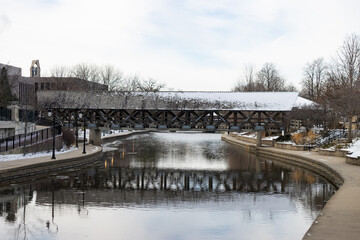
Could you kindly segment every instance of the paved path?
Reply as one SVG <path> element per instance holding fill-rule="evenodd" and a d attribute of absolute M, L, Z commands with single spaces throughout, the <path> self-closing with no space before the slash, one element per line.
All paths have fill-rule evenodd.
<path fill-rule="evenodd" d="M 344 180 L 344 184 L 339 189 L 330 199 L 303 238 L 303 239 L 324 240 L 334 239 L 339 240 L 351 240 L 360 239 L 360 167 L 348 164 L 345 162 L 345 158 L 339 157 L 325 156 L 321 155 L 316 152 L 295 151 L 273 148 L 275 147 L 267 147 L 263 149 L 281 154 L 305 157 L 325 164 L 340 174 Z M 255 144 L 241 141 L 229 136 L 225 136 L 225 137 L 247 145 L 255 146 Z"/>
<path fill-rule="evenodd" d="M 9 161 L 4 161 L 0 162 L 0 171 L 15 168 L 33 165 L 34 164 L 43 163 L 62 160 L 75 158 L 86 155 L 89 155 L 96 152 L 101 151 L 101 147 L 91 145 L 87 145 L 86 150 L 87 154 L 82 154 L 83 150 L 82 147 L 79 148 L 75 150 L 59 154 L 56 154 L 56 159 L 51 159 L 52 155 L 52 154 L 51 150 L 48 155 L 48 156 L 33 158 L 21 159 Z"/>

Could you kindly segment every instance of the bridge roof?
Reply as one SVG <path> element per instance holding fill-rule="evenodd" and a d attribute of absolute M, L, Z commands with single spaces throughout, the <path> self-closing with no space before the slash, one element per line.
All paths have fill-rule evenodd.
<path fill-rule="evenodd" d="M 54 101 L 58 102 L 62 108 L 82 108 L 84 107 L 100 109 L 138 109 L 195 110 L 232 110 L 255 111 L 291 111 L 295 104 L 299 94 L 295 92 L 182 92 L 178 91 L 154 92 L 86 92 L 64 91 L 38 91 L 38 104 L 43 106 Z"/>

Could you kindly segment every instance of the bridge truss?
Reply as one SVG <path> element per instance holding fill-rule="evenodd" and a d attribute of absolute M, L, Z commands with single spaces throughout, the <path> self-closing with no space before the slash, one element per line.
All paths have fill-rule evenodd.
<path fill-rule="evenodd" d="M 251 111 L 229 110 L 159 110 L 137 109 L 81 109 L 59 108 L 57 109 L 51 109 L 54 113 L 57 120 L 64 123 L 99 127 L 112 128 L 126 128 L 134 129 L 153 128 L 163 130 L 169 129 L 180 130 L 194 130 L 217 131 L 230 131 L 251 130 L 258 126 L 263 126 L 268 131 L 278 131 L 284 128 L 286 112 L 282 111 Z"/>

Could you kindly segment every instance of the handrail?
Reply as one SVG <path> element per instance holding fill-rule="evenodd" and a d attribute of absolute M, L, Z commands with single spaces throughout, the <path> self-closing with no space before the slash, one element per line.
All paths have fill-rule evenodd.
<path fill-rule="evenodd" d="M 35 144 L 52 138 L 53 137 L 53 133 L 52 128 L 54 127 L 49 127 L 43 129 L 27 133 L 26 136 L 23 134 L 14 135 L 12 136 L 0 139 L 0 152 L 8 151 L 13 149 L 22 147 Z M 57 136 L 61 135 L 61 125 L 57 125 L 56 127 L 55 125 L 55 136 Z"/>

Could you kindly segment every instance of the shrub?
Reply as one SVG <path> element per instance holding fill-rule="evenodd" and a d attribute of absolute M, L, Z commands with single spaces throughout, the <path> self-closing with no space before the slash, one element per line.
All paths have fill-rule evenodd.
<path fill-rule="evenodd" d="M 306 132 L 297 133 L 293 134 L 291 138 L 296 143 L 294 144 L 300 145 L 309 144 L 313 143 L 317 136 L 313 131 L 309 131 L 309 132 L 306 133 Z"/>
<path fill-rule="evenodd" d="M 283 136 L 281 136 L 274 141 L 278 141 L 276 142 L 290 141 L 291 139 L 291 134 L 286 134 Z"/>
<path fill-rule="evenodd" d="M 300 145 L 304 144 L 304 133 L 302 132 L 300 133 L 294 133 L 291 138 L 292 138 L 293 142 L 295 142 L 295 144 Z"/>
<path fill-rule="evenodd" d="M 311 143 L 313 143 L 317 136 L 313 131 L 309 131 L 307 134 L 307 140 Z"/>
<path fill-rule="evenodd" d="M 69 148 L 75 141 L 75 136 L 73 132 L 73 131 L 68 128 L 63 127 L 62 132 L 62 136 L 63 142 L 66 146 L 67 147 Z"/>

